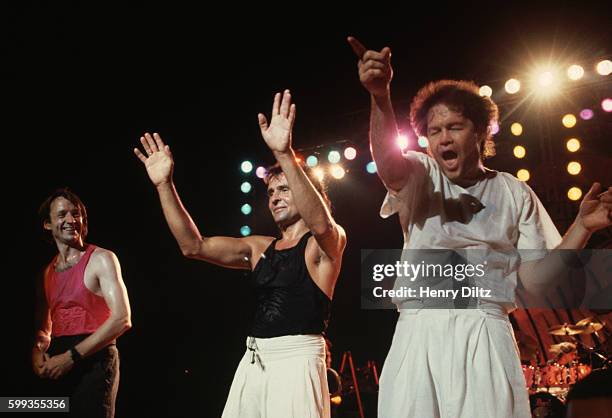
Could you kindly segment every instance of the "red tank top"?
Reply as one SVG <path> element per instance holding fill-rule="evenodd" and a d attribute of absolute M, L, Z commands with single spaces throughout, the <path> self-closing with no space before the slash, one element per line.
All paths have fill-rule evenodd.
<path fill-rule="evenodd" d="M 96 295 L 85 286 L 84 279 L 85 270 L 92 253 L 97 247 L 88 243 L 85 253 L 76 265 L 62 272 L 56 272 L 54 267 L 55 258 L 48 267 L 44 282 L 46 297 L 50 311 L 52 323 L 52 336 L 56 337 L 69 335 L 90 334 L 96 331 L 109 317 L 111 313 L 103 297 Z"/>

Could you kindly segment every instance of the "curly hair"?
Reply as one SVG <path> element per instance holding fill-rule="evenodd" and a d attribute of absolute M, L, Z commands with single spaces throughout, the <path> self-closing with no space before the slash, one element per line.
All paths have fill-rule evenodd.
<path fill-rule="evenodd" d="M 479 88 L 473 81 L 440 80 L 429 83 L 419 90 L 412 102 L 410 108 L 410 121 L 413 129 L 419 136 L 427 136 L 427 114 L 432 107 L 438 104 L 444 104 L 454 111 L 460 113 L 474 124 L 475 130 L 481 137 L 480 149 L 482 158 L 490 157 L 495 155 L 495 149 L 490 127 L 498 120 L 498 107 L 490 98 L 479 94 Z"/>

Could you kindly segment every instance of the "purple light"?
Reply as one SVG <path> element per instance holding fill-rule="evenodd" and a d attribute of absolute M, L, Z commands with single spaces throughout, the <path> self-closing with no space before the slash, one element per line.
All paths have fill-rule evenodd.
<path fill-rule="evenodd" d="M 588 109 L 585 109 L 581 110 L 580 114 L 580 118 L 584 120 L 589 120 L 593 118 L 594 114 L 594 112 L 590 109 L 586 108 Z"/>
<path fill-rule="evenodd" d="M 259 166 L 256 170 L 256 176 L 262 179 L 266 176 L 267 173 L 265 168 L 261 166 Z"/>
<path fill-rule="evenodd" d="M 491 124 L 491 134 L 494 135 L 498 133 L 499 131 L 499 125 L 496 121 Z"/>

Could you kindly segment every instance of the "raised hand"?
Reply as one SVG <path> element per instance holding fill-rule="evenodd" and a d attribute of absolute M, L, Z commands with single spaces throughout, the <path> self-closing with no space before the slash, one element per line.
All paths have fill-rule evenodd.
<path fill-rule="evenodd" d="M 590 233 L 612 225 L 612 186 L 605 192 L 598 194 L 601 188 L 600 183 L 594 183 L 589 191 L 584 197 L 581 203 L 577 219 Z"/>
<path fill-rule="evenodd" d="M 138 148 L 134 148 L 134 153 L 144 165 L 146 169 L 150 179 L 155 186 L 170 182 L 172 177 L 174 161 L 168 145 L 165 145 L 159 134 L 155 133 L 151 136 L 148 132 L 139 139 L 147 156 L 144 155 Z"/>
<path fill-rule="evenodd" d="M 291 149 L 292 131 L 296 110 L 295 104 L 291 104 L 291 96 L 289 90 L 285 90 L 283 94 L 276 93 L 273 104 L 271 120 L 269 126 L 266 118 L 262 113 L 258 114 L 259 124 L 263 138 L 270 149 L 274 152 L 284 153 Z"/>
<path fill-rule="evenodd" d="M 359 75 L 360 81 L 369 93 L 375 96 L 384 96 L 389 94 L 389 86 L 393 75 L 393 71 L 390 63 L 391 51 L 389 47 L 383 48 L 380 52 L 372 50 L 368 50 L 360 41 L 350 35 L 347 39 L 356 55 L 359 59 L 358 64 Z"/>

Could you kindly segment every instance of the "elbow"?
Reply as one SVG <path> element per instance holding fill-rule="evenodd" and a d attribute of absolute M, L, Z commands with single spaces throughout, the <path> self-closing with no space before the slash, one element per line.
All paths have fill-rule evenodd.
<path fill-rule="evenodd" d="M 180 245 L 181 252 L 184 257 L 189 258 L 197 258 L 197 257 L 200 253 L 201 240 L 197 242 L 192 242 L 187 245 Z"/>
<path fill-rule="evenodd" d="M 130 316 L 127 315 L 122 317 L 115 320 L 115 322 L 118 334 L 120 335 L 132 328 L 132 322 Z"/>

